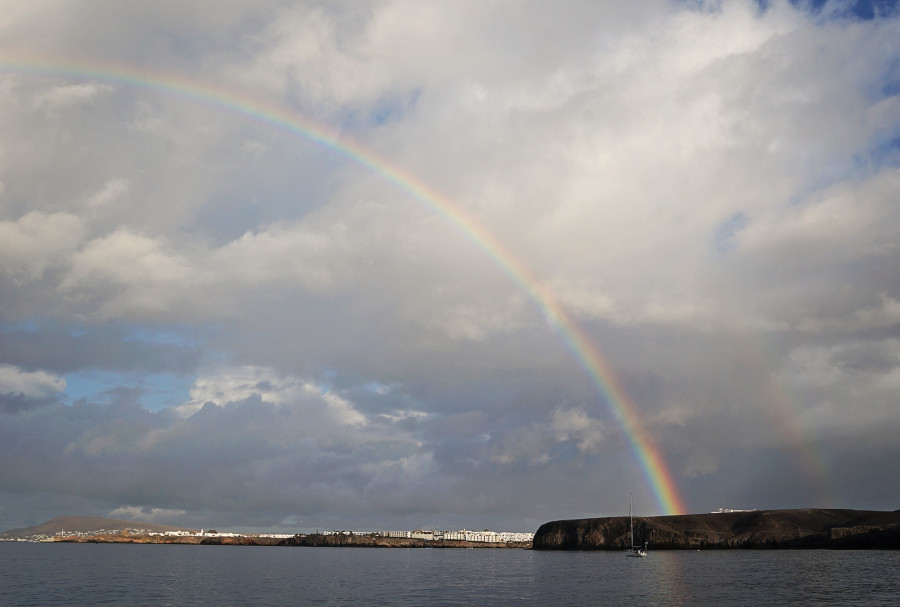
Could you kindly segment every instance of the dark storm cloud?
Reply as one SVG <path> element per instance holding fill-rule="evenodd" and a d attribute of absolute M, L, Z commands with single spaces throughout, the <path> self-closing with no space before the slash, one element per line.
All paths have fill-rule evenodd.
<path fill-rule="evenodd" d="M 177 372 L 190 372 L 197 367 L 200 359 L 200 350 L 196 345 L 186 344 L 155 343 L 142 340 L 137 329 L 112 325 L 100 326 L 88 326 L 39 320 L 26 326 L 9 326 L 2 330 L 2 339 L 0 343 L 0 363 L 7 363 L 34 369 L 44 369 L 55 373 L 64 374 L 85 369 L 98 368 L 115 372 L 142 371 L 152 373 Z M 191 329 L 182 337 L 174 327 L 175 336 L 190 342 L 195 333 Z M 151 327 L 143 332 L 153 332 Z"/>
<path fill-rule="evenodd" d="M 36 398 L 28 396 L 22 393 L 8 393 L 6 394 L 0 394 L 0 412 L 9 414 L 22 412 L 22 411 L 47 405 L 57 402 L 56 398 L 50 397 Z"/>

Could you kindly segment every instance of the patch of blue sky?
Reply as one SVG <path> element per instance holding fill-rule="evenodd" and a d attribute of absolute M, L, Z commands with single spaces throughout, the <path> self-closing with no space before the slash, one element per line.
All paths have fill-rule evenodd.
<path fill-rule="evenodd" d="M 829 157 L 807 161 L 803 174 L 803 178 L 798 178 L 798 185 L 793 194 L 785 204 L 790 207 L 801 206 L 817 199 L 819 194 L 838 184 L 846 182 L 852 183 L 865 178 L 883 167 L 882 158 L 879 154 L 880 145 L 877 140 L 870 142 L 857 151 L 833 154 Z"/>
<path fill-rule="evenodd" d="M 715 249 L 719 252 L 724 253 L 736 249 L 736 238 L 738 233 L 750 224 L 750 219 L 745 213 L 740 212 L 735 214 L 721 224 L 720 224 L 715 233 Z"/>
<path fill-rule="evenodd" d="M 339 114 L 339 126 L 340 130 L 351 134 L 386 125 L 400 120 L 416 107 L 423 92 L 419 87 L 405 93 L 384 97 L 367 107 L 361 108 L 352 107 L 346 109 Z"/>
<path fill-rule="evenodd" d="M 878 171 L 885 168 L 897 168 L 900 164 L 900 132 L 886 134 L 876 142 L 863 154 L 858 155 L 856 159 L 857 166 L 866 174 Z"/>
<path fill-rule="evenodd" d="M 364 385 L 364 390 L 368 392 L 380 395 L 386 395 L 390 393 L 396 386 L 396 384 L 387 384 L 375 381 L 370 381 Z"/>
<path fill-rule="evenodd" d="M 900 58 L 894 58 L 889 64 L 885 74 L 880 83 L 881 87 L 880 94 L 876 98 L 880 100 L 900 95 Z"/>
<path fill-rule="evenodd" d="M 396 120 L 406 115 L 410 110 L 416 106 L 422 93 L 421 89 L 415 89 L 398 102 L 389 100 L 378 103 L 369 113 L 369 122 L 376 126 L 380 126 Z"/>
<path fill-rule="evenodd" d="M 895 12 L 898 0 L 790 0 L 791 4 L 814 15 L 838 19 L 851 18 L 866 20 L 890 16 Z M 763 10 L 767 10 L 773 4 L 773 0 L 756 0 L 757 5 Z"/>
<path fill-rule="evenodd" d="M 36 319 L 20 320 L 22 321 L 0 323 L 0 332 L 7 333 L 37 333 L 41 328 L 41 323 Z"/>
<path fill-rule="evenodd" d="M 832 1 L 828 4 L 822 0 L 816 0 L 812 3 L 820 6 L 825 5 L 833 5 L 841 16 L 852 16 L 864 20 L 869 20 L 882 17 L 889 16 L 896 10 L 897 0 L 854 0 Z"/>
<path fill-rule="evenodd" d="M 66 385 L 64 402 L 71 404 L 81 399 L 100 404 L 112 404 L 122 398 L 123 391 L 137 395 L 137 403 L 151 411 L 159 411 L 169 407 L 181 405 L 190 400 L 189 391 L 193 382 L 193 377 L 169 373 L 144 373 L 136 372 L 122 373 L 96 370 L 78 372 L 65 375 Z"/>
<path fill-rule="evenodd" d="M 134 341 L 138 342 L 192 348 L 196 347 L 200 345 L 201 340 L 196 329 L 190 329 L 174 326 L 161 327 L 155 326 L 134 326 L 127 329 L 124 341 Z"/>

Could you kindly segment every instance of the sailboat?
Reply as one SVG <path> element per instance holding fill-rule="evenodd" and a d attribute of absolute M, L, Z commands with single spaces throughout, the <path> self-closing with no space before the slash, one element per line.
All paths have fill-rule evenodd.
<path fill-rule="evenodd" d="M 630 525 L 631 547 L 630 549 L 626 551 L 626 556 L 631 557 L 647 557 L 647 551 L 645 546 L 636 546 L 634 542 L 634 535 L 632 511 L 633 498 L 630 494 L 629 515 Z"/>

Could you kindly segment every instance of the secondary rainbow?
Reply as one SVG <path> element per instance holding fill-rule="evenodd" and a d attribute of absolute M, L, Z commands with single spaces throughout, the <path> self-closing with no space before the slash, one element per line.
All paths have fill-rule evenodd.
<path fill-rule="evenodd" d="M 135 69 L 128 66 L 97 62 L 82 64 L 54 58 L 12 58 L 0 56 L 0 71 L 85 79 L 157 90 L 232 112 L 292 133 L 345 156 L 375 172 L 435 211 L 461 230 L 479 247 L 492 257 L 539 307 L 543 313 L 558 329 L 561 336 L 592 380 L 596 388 L 620 424 L 661 511 L 670 514 L 684 514 L 685 507 L 662 453 L 643 424 L 639 411 L 598 349 L 568 314 L 553 293 L 502 243 L 471 213 L 413 175 L 352 140 L 276 105 L 224 88 L 194 81 L 174 74 Z"/>

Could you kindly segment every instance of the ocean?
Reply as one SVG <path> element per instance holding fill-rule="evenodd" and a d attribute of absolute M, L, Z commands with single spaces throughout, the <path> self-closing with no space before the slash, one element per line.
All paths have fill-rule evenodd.
<path fill-rule="evenodd" d="M 900 551 L 658 551 L 638 560 L 617 552 L 553 552 L 500 549 L 305 548 L 183 545 L 69 544 L 0 542 L 0 606 L 100 605 L 161 606 L 409 605 L 414 606 L 537 604 L 544 605 L 738 605 L 742 606 L 789 605 L 887 606 L 900 604 Z"/>

